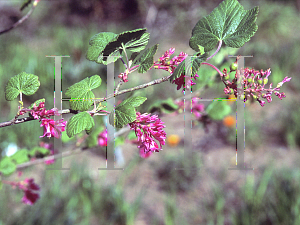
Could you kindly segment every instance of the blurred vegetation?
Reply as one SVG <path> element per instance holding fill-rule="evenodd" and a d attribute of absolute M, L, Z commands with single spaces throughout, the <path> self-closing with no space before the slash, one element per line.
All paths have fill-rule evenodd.
<path fill-rule="evenodd" d="M 10 205 L 14 205 L 21 200 L 21 191 L 13 191 L 10 186 L 5 188 L 0 193 L 2 206 L 8 206 L 2 209 L 0 213 L 0 223 L 15 225 L 20 224 L 26 225 L 39 224 L 120 224 L 132 224 L 140 208 L 142 197 L 145 193 L 145 189 L 137 195 L 133 203 L 129 203 L 124 199 L 124 195 L 121 186 L 110 185 L 102 186 L 103 180 L 97 180 L 91 176 L 86 169 L 86 165 L 75 163 L 71 167 L 71 171 L 44 171 L 43 180 L 41 186 L 41 197 L 35 205 L 23 208 L 19 213 L 17 209 L 13 216 L 10 212 Z M 15 203 L 10 203 L 11 199 L 15 199 Z M 16 209 L 20 208 L 17 205 Z"/>
<path fill-rule="evenodd" d="M 198 178 L 199 180 L 199 173 L 201 165 L 200 159 L 199 159 L 198 155 L 194 154 L 192 156 L 185 158 L 184 155 L 174 156 L 168 155 L 163 159 L 164 163 L 159 166 L 156 171 L 156 175 L 160 182 L 160 188 L 165 191 L 173 193 L 174 192 L 186 192 L 193 189 L 193 185 Z"/>

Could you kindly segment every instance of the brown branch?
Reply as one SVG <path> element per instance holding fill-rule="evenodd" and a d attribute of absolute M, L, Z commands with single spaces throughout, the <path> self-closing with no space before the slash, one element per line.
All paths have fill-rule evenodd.
<path fill-rule="evenodd" d="M 27 14 L 15 23 L 10 27 L 4 30 L 0 31 L 0 35 L 4 34 L 4 33 L 8 32 L 13 29 L 20 25 L 21 24 L 30 17 L 30 16 L 33 12 L 39 1 L 40 0 L 35 0 L 32 5 L 32 7 Z"/>

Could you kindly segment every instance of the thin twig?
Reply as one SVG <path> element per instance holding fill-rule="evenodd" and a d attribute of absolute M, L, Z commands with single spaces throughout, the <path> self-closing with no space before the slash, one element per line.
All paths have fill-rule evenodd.
<path fill-rule="evenodd" d="M 32 7 L 28 13 L 18 21 L 15 23 L 10 27 L 4 30 L 0 31 L 0 35 L 10 31 L 11 30 L 15 28 L 21 24 L 30 17 L 30 16 L 33 12 L 36 6 L 39 1 L 40 0 L 36 0 L 32 5 Z"/>

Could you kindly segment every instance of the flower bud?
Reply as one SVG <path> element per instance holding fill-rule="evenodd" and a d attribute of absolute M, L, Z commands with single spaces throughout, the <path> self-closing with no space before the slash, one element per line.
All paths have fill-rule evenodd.
<path fill-rule="evenodd" d="M 253 95 L 253 98 L 256 100 L 258 98 L 257 95 Z"/>
<path fill-rule="evenodd" d="M 248 83 L 253 83 L 253 79 L 251 78 L 249 78 L 247 79 Z"/>
<path fill-rule="evenodd" d="M 260 79 L 257 81 L 259 85 L 260 85 L 264 82 Z"/>
<path fill-rule="evenodd" d="M 225 80 L 229 80 L 230 76 L 228 74 L 225 76 L 224 77 Z"/>
<path fill-rule="evenodd" d="M 236 71 L 238 66 L 236 62 L 232 63 L 230 66 L 230 70 L 232 71 Z"/>
<path fill-rule="evenodd" d="M 264 78 L 263 83 L 266 84 L 268 83 L 268 78 Z"/>

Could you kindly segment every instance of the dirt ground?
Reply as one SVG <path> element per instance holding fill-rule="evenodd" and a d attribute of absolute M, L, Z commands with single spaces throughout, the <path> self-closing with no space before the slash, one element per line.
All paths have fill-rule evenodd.
<path fill-rule="evenodd" d="M 270 163 L 274 163 L 277 168 L 285 166 L 290 167 L 296 165 L 300 157 L 299 151 L 276 146 L 267 146 L 261 147 L 253 151 L 246 147 L 245 152 L 245 162 L 248 167 L 254 168 L 254 170 L 245 171 L 233 170 L 228 170 L 229 167 L 235 166 L 236 151 L 234 146 L 227 146 L 221 141 L 217 139 L 216 134 L 218 126 L 211 125 L 209 134 L 207 134 L 200 128 L 193 130 L 193 143 L 195 150 L 199 152 L 202 160 L 201 173 L 201 177 L 195 177 L 195 184 L 193 189 L 186 193 L 177 194 L 177 205 L 182 215 L 187 215 L 192 212 L 198 207 L 209 201 L 212 194 L 212 187 L 226 188 L 226 199 L 232 203 L 233 207 L 239 208 L 240 202 L 236 200 L 236 193 L 239 187 L 245 184 L 247 176 L 254 175 L 255 181 L 259 178 L 264 170 Z M 180 150 L 184 147 L 181 145 L 173 148 L 166 145 L 161 152 L 155 154 L 139 163 L 130 174 L 126 174 L 125 179 L 124 191 L 127 201 L 132 202 L 136 197 L 142 188 L 146 188 L 147 192 L 143 200 L 143 207 L 138 216 L 135 224 L 141 225 L 146 224 L 151 224 L 151 216 L 158 216 L 163 222 L 165 201 L 167 194 L 160 189 L 160 185 L 155 173 L 155 166 L 163 164 L 163 154 L 180 154 Z M 62 164 L 66 166 L 74 160 L 78 161 L 87 161 L 91 173 L 102 185 L 115 184 L 126 171 L 127 164 L 135 157 L 138 151 L 137 147 L 131 144 L 126 143 L 122 147 L 125 162 L 124 171 L 98 171 L 98 168 L 103 168 L 106 164 L 105 157 L 95 157 L 95 153 L 86 151 L 80 154 L 80 158 L 76 155 L 65 158 Z M 165 122 L 167 134 L 177 134 L 183 138 L 184 136 L 183 115 L 179 115 L 175 117 L 164 117 L 163 120 Z M 206 144 L 210 147 L 207 152 L 196 146 L 205 146 Z M 202 220 L 200 212 L 196 223 L 201 223 Z"/>

